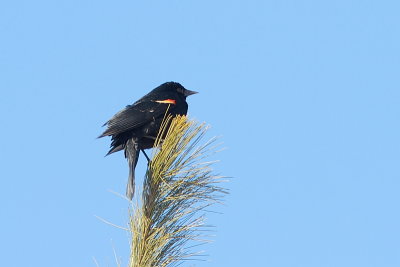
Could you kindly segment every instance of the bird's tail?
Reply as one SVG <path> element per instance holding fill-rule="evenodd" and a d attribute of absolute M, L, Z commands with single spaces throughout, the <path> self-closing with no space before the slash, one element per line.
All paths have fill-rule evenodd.
<path fill-rule="evenodd" d="M 129 167 L 129 172 L 128 181 L 126 189 L 126 195 L 131 201 L 133 197 L 135 190 L 135 168 L 139 157 L 139 153 L 140 151 L 138 147 L 137 139 L 136 138 L 132 138 L 127 141 L 125 148 L 125 156 L 127 159 Z"/>

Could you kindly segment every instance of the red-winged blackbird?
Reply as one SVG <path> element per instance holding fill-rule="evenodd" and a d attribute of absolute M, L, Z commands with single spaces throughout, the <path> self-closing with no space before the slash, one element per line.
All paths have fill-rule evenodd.
<path fill-rule="evenodd" d="M 134 172 L 139 156 L 140 149 L 145 155 L 144 149 L 152 148 L 159 131 L 162 121 L 166 114 L 171 114 L 172 116 L 181 115 L 186 115 L 188 107 L 186 100 L 187 96 L 197 93 L 186 89 L 180 84 L 175 82 L 168 82 L 159 86 L 133 104 L 128 106 L 116 114 L 107 122 L 103 126 L 107 125 L 107 129 L 98 137 L 111 136 L 111 148 L 107 155 L 124 149 L 129 167 L 129 176 L 126 191 L 126 195 L 129 199 L 133 199 L 135 184 L 135 177 Z"/>

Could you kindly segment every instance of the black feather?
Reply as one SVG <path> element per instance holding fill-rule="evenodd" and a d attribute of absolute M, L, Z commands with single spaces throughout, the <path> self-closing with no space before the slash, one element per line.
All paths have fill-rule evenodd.
<path fill-rule="evenodd" d="M 173 82 L 169 82 L 163 84 L 156 88 L 133 104 L 127 106 L 122 110 L 114 115 L 110 120 L 105 123 L 106 129 L 98 138 L 107 136 L 111 136 L 111 147 L 107 155 L 124 149 L 126 159 L 127 157 L 129 168 L 129 176 L 127 188 L 127 197 L 132 199 L 134 192 L 135 177 L 134 172 L 138 159 L 140 150 L 147 149 L 154 146 L 154 142 L 157 136 L 164 117 L 169 114 L 173 116 L 180 115 L 186 115 L 188 109 L 188 105 L 186 101 L 186 97 L 195 93 L 186 89 L 178 83 Z"/>

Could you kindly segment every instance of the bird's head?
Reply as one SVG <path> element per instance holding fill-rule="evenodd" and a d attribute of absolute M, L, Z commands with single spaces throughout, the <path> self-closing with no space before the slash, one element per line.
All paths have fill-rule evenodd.
<path fill-rule="evenodd" d="M 174 82 L 167 82 L 163 84 L 158 87 L 163 89 L 162 90 L 170 91 L 175 92 L 184 97 L 185 100 L 187 96 L 189 96 L 197 93 L 199 92 L 189 90 L 183 87 L 180 83 Z"/>

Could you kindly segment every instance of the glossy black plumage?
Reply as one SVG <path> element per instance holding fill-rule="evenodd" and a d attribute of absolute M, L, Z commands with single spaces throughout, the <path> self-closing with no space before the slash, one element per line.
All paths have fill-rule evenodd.
<path fill-rule="evenodd" d="M 186 101 L 186 97 L 197 92 L 185 89 L 181 84 L 174 82 L 168 82 L 159 86 L 133 104 L 128 106 L 116 114 L 107 122 L 102 126 L 107 126 L 107 129 L 98 137 L 111 136 L 111 148 L 107 155 L 124 149 L 126 158 L 127 158 L 130 171 L 126 194 L 129 199 L 132 199 L 134 192 L 134 170 L 136 166 L 140 150 L 147 149 L 153 147 L 156 138 L 163 119 L 166 114 L 177 115 L 186 115 L 188 109 L 188 105 Z"/>

